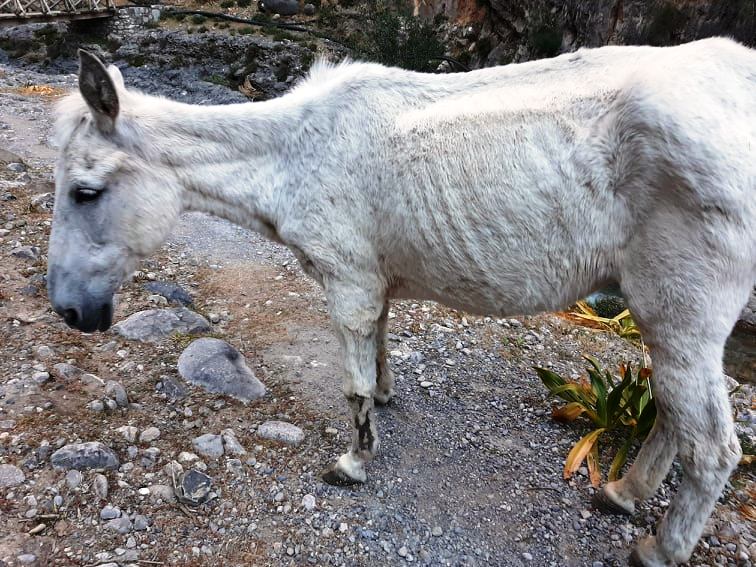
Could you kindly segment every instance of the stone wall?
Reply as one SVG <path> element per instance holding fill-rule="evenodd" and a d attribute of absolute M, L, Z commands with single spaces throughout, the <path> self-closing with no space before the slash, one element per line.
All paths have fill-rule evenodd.
<path fill-rule="evenodd" d="M 157 23 L 161 15 L 161 6 L 155 5 L 150 7 L 142 6 L 134 6 L 119 8 L 116 16 L 109 21 L 109 32 L 114 35 L 122 37 L 151 23 Z"/>

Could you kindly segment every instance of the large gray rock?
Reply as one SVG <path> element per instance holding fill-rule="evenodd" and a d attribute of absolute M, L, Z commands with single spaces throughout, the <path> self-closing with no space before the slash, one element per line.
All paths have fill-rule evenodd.
<path fill-rule="evenodd" d="M 158 342 L 167 338 L 176 333 L 191 334 L 198 334 L 209 331 L 211 327 L 209 322 L 203 316 L 183 307 L 167 309 L 155 309 L 138 312 L 130 316 L 126 319 L 113 326 L 114 331 L 127 339 L 145 342 Z"/>
<path fill-rule="evenodd" d="M 55 469 L 74 469 L 78 470 L 97 469 L 117 469 L 120 463 L 118 457 L 111 449 L 99 442 L 85 442 L 87 443 L 70 444 L 63 447 L 51 455 L 51 463 Z"/>
<path fill-rule="evenodd" d="M 178 361 L 178 372 L 188 382 L 202 387 L 209 392 L 225 394 L 245 403 L 259 398 L 265 394 L 265 387 L 255 376 L 246 364 L 244 358 L 239 351 L 224 341 L 213 338 L 202 338 L 192 342 L 181 354 Z"/>
<path fill-rule="evenodd" d="M 23 471 L 14 465 L 6 464 L 2 464 L 0 467 L 0 488 L 5 488 L 18 485 L 24 482 L 25 478 Z"/>
<path fill-rule="evenodd" d="M 262 4 L 263 8 L 266 12 L 274 13 L 282 15 L 296 15 L 299 11 L 299 4 L 298 0 L 263 0 Z"/>

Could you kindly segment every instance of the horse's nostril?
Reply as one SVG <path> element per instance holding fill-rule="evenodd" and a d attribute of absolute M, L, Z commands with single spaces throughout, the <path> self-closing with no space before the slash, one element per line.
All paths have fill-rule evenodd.
<path fill-rule="evenodd" d="M 79 320 L 78 312 L 74 309 L 65 309 L 62 314 L 63 317 L 67 325 L 71 326 L 75 326 Z"/>

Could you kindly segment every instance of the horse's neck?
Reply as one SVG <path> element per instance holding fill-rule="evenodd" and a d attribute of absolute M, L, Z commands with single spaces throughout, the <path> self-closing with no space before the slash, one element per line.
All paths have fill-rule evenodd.
<path fill-rule="evenodd" d="M 184 206 L 186 210 L 207 212 L 276 239 L 275 228 L 279 221 L 281 196 L 300 183 L 297 157 L 310 153 L 308 149 L 318 144 L 317 134 L 326 128 L 307 128 L 321 118 L 307 108 L 307 99 L 293 94 L 268 102 L 206 107 L 159 101 L 142 125 L 150 139 L 142 150 L 149 152 L 150 158 L 170 167 L 184 188 Z"/>

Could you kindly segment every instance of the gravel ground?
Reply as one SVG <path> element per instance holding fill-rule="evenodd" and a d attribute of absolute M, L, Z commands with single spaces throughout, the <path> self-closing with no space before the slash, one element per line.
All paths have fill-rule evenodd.
<path fill-rule="evenodd" d="M 35 84 L 70 89 L 75 77 L 16 66 L 0 52 L 0 147 L 22 156 L 29 169 L 15 172 L 0 165 L 1 222 L 0 369 L 0 559 L 8 565 L 396 565 L 415 562 L 426 565 L 579 566 L 624 565 L 632 542 L 651 531 L 673 495 L 680 476 L 677 465 L 655 497 L 642 505 L 632 519 L 605 516 L 590 510 L 591 487 L 584 470 L 568 482 L 561 475 L 568 448 L 588 430 L 585 424 L 562 425 L 550 419 L 551 404 L 531 367 L 538 364 L 577 378 L 588 353 L 612 368 L 622 360 L 638 361 L 639 349 L 618 337 L 576 326 L 556 315 L 500 320 L 472 317 L 429 303 L 396 302 L 390 316 L 390 360 L 397 378 L 396 399 L 378 412 L 381 447 L 365 485 L 350 489 L 330 487 L 318 475 L 348 444 L 347 407 L 341 395 L 337 343 L 329 327 L 322 293 L 303 275 L 288 251 L 224 222 L 197 214 L 185 215 L 169 243 L 122 289 L 116 318 L 161 304 L 143 285 L 150 280 L 176 282 L 193 296 L 195 308 L 213 322 L 212 334 L 236 346 L 269 391 L 265 397 L 248 405 L 186 385 L 186 395 L 172 401 L 165 393 L 166 380 L 178 380 L 175 361 L 190 339 L 181 336 L 154 344 L 133 343 L 111 333 L 86 336 L 66 329 L 46 304 L 42 280 L 50 213 L 29 207 L 35 195 L 50 190 L 54 152 L 48 143 L 53 98 L 25 88 Z M 689 565 L 750 565 L 756 562 L 753 470 L 740 469 L 733 477 Z M 121 466 L 100 472 L 55 470 L 50 453 L 71 443 L 98 441 L 115 453 Z M 176 502 L 172 485 L 176 472 L 193 467 L 213 479 L 207 501 L 196 508 Z M 195 437 L 232 428 L 247 454 L 197 458 Z M 294 446 L 261 437 L 256 429 L 269 419 L 290 422 L 304 430 L 304 441 Z M 107 398 L 98 379 L 122 383 L 131 404 L 98 411 L 97 400 Z M 747 385 L 733 397 L 743 427 L 753 428 L 752 388 Z M 196 83 L 184 99 L 206 102 L 218 86 L 209 84 L 207 93 Z M 67 378 L 56 364 L 68 362 L 88 373 Z M 20 246 L 38 246 L 29 259 L 8 254 Z M 154 68 L 145 89 L 166 79 Z"/>

